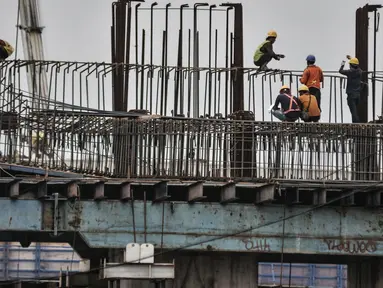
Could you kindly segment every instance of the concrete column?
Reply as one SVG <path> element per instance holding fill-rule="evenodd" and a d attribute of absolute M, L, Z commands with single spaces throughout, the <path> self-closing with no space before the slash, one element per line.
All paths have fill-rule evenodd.
<path fill-rule="evenodd" d="M 348 283 L 347 288 L 379 288 L 383 287 L 383 260 L 379 259 L 373 259 L 366 261 L 362 261 L 354 263 L 348 263 L 348 269 L 347 273 Z"/>
<path fill-rule="evenodd" d="M 176 273 L 175 286 L 167 285 L 167 288 L 173 287 L 188 288 L 201 288 L 205 287 L 218 288 L 233 288 L 237 287 L 258 288 L 258 264 L 256 260 L 255 254 L 245 253 L 223 253 L 215 252 L 215 253 L 192 255 L 183 255 L 175 257 L 176 269 Z"/>

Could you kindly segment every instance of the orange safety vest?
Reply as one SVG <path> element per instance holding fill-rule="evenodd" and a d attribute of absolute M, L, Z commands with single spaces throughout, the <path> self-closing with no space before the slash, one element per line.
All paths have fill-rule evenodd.
<path fill-rule="evenodd" d="M 290 100 L 289 108 L 288 110 L 283 112 L 285 114 L 290 113 L 288 112 L 292 112 L 301 111 L 298 104 L 294 98 L 290 95 L 286 94 L 283 94 L 286 96 L 291 99 Z M 293 101 L 295 103 L 297 107 L 296 109 L 292 109 L 292 105 Z"/>

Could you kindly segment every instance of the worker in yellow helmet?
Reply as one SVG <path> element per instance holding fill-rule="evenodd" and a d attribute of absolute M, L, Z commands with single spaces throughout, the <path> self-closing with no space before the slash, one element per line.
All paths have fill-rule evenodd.
<path fill-rule="evenodd" d="M 299 95 L 298 99 L 300 100 L 301 108 L 301 117 L 304 122 L 318 122 L 320 119 L 321 112 L 318 104 L 316 96 L 311 94 L 309 89 L 310 88 L 305 85 L 303 85 L 298 89 Z"/>
<path fill-rule="evenodd" d="M 274 30 L 268 32 L 267 36 L 265 41 L 260 44 L 257 48 L 254 54 L 253 58 L 255 66 L 261 67 L 257 70 L 262 71 L 266 71 L 270 70 L 267 66 L 268 63 L 273 59 L 277 60 L 278 61 L 282 58 L 286 57 L 285 56 L 281 54 L 276 54 L 273 50 L 273 45 L 276 41 L 277 35 L 276 31 L 272 31 Z"/>
<path fill-rule="evenodd" d="M 5 41 L 0 39 L 0 61 L 2 61 L 6 59 L 13 54 L 14 50 L 14 49 L 9 43 Z"/>
<path fill-rule="evenodd" d="M 342 61 L 339 71 L 340 74 L 347 76 L 347 85 L 346 87 L 347 101 L 352 117 L 352 123 L 360 123 L 357 107 L 359 103 L 360 99 L 360 94 L 362 83 L 362 71 L 359 66 L 359 60 L 348 55 L 349 63 L 350 69 L 346 70 L 344 69 L 345 61 Z"/>
<path fill-rule="evenodd" d="M 285 85 L 281 87 L 279 94 L 276 99 L 275 104 L 272 106 L 270 111 L 273 116 L 284 122 L 294 122 L 300 118 L 301 112 L 300 107 L 301 105 L 299 99 L 291 95 L 291 91 L 289 86 Z M 279 104 L 281 104 L 281 110 L 278 108 Z"/>

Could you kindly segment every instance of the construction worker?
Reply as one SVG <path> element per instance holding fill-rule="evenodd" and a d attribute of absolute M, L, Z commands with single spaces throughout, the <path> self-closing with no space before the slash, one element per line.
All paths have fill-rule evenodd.
<path fill-rule="evenodd" d="M 9 43 L 5 41 L 0 39 L 0 61 L 2 61 L 6 59 L 10 56 L 11 56 L 14 51 L 14 49 Z"/>
<path fill-rule="evenodd" d="M 361 84 L 362 71 L 359 66 L 359 60 L 356 58 L 352 58 L 351 56 L 347 55 L 349 62 L 350 69 L 346 70 L 344 69 L 345 61 L 342 61 L 339 71 L 340 74 L 347 76 L 347 85 L 346 87 L 347 101 L 352 117 L 352 123 L 359 123 L 359 117 L 357 109 L 360 99 Z"/>
<path fill-rule="evenodd" d="M 304 122 L 318 122 L 320 119 L 321 112 L 318 105 L 316 97 L 310 93 L 309 89 L 306 85 L 302 85 L 298 90 L 299 94 L 298 98 L 300 102 L 301 106 L 301 110 L 302 112 L 301 117 Z"/>
<path fill-rule="evenodd" d="M 275 104 L 271 107 L 270 111 L 273 116 L 284 122 L 295 122 L 300 116 L 301 112 L 299 99 L 291 95 L 291 91 L 289 86 L 285 85 L 281 87 L 278 97 L 276 99 Z M 278 108 L 279 104 L 281 104 L 281 110 Z"/>
<path fill-rule="evenodd" d="M 273 43 L 275 43 L 277 36 L 277 32 L 272 30 L 268 32 L 267 37 L 265 41 L 259 45 L 254 54 L 253 58 L 255 66 L 261 67 L 257 70 L 262 71 L 266 71 L 270 70 L 267 66 L 267 65 L 273 58 L 278 61 L 282 58 L 286 57 L 285 56 L 281 54 L 276 54 L 273 50 Z"/>
<path fill-rule="evenodd" d="M 321 68 L 315 65 L 316 59 L 314 55 L 308 55 L 306 59 L 307 63 L 307 66 L 303 73 L 302 77 L 300 78 L 300 82 L 304 85 L 305 85 L 309 88 L 310 94 L 315 96 L 318 104 L 319 109 L 321 109 L 320 105 L 321 101 L 321 84 L 323 81 L 323 72 Z"/>

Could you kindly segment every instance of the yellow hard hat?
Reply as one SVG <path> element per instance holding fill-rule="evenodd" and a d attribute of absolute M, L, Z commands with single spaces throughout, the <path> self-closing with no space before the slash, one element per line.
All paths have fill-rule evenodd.
<path fill-rule="evenodd" d="M 272 37 L 277 38 L 277 32 L 273 30 L 272 30 L 267 33 L 267 37 Z"/>
<path fill-rule="evenodd" d="M 290 87 L 286 85 L 283 85 L 280 90 L 281 91 L 287 89 L 289 89 L 290 91 Z"/>
<path fill-rule="evenodd" d="M 356 58 L 352 58 L 349 60 L 349 64 L 355 65 L 359 65 L 359 60 Z"/>
<path fill-rule="evenodd" d="M 300 88 L 298 90 L 298 92 L 304 91 L 308 92 L 309 90 L 309 88 L 305 85 L 304 85 L 300 86 Z"/>
<path fill-rule="evenodd" d="M 14 48 L 6 41 L 2 40 L 2 44 L 4 44 L 3 46 L 6 51 L 8 55 L 8 56 L 12 55 L 13 51 L 14 53 Z"/>

